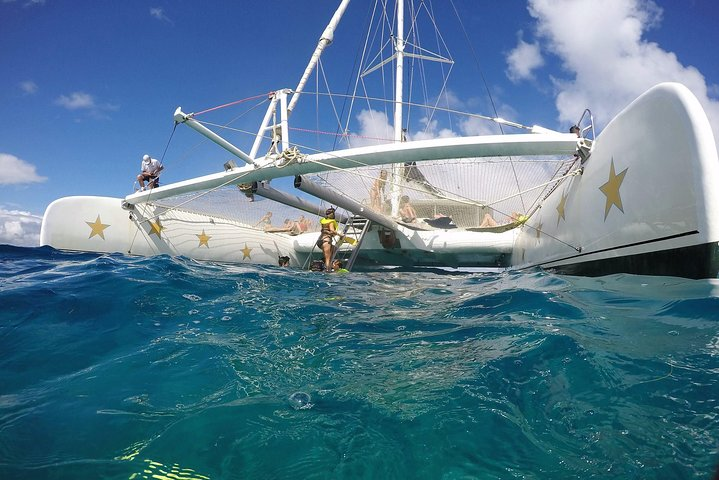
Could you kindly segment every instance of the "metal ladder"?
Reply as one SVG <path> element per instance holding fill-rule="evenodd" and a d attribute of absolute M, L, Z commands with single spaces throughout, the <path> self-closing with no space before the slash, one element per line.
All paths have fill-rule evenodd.
<path fill-rule="evenodd" d="M 342 232 L 343 236 L 356 240 L 354 244 L 350 249 L 343 249 L 339 248 L 335 249 L 334 253 L 331 260 L 332 262 L 336 259 L 342 260 L 344 269 L 351 271 L 359 252 L 360 247 L 364 239 L 365 234 L 369 229 L 371 225 L 371 221 L 366 218 L 355 215 L 349 218 Z"/>

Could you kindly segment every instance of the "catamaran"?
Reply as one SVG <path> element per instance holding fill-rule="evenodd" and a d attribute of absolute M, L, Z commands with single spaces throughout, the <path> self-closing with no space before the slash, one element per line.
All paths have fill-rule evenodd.
<path fill-rule="evenodd" d="M 338 243 L 335 254 L 350 268 L 375 269 L 389 266 L 486 267 L 519 269 L 542 268 L 565 274 L 597 276 L 618 272 L 714 279 L 719 272 L 719 161 L 711 126 L 698 100 L 685 86 L 675 83 L 658 84 L 631 103 L 596 136 L 591 110 L 585 110 L 570 133 L 520 124 L 492 115 L 467 114 L 462 121 L 486 121 L 496 130 L 483 136 L 431 135 L 430 128 L 437 115 L 460 115 L 438 99 L 447 98 L 446 77 L 440 81 L 439 93 L 423 104 L 404 96 L 409 73 L 420 71 L 423 82 L 427 63 L 447 74 L 455 63 L 440 40 L 432 51 L 419 42 L 415 23 L 433 13 L 427 2 L 397 1 L 392 12 L 373 16 L 362 49 L 361 66 L 351 94 L 305 91 L 312 74 L 320 76 L 321 56 L 330 43 L 350 0 L 343 0 L 326 27 L 296 88 L 283 88 L 247 101 L 258 101 L 248 111 L 267 104 L 257 131 L 245 132 L 205 120 L 214 108 L 188 114 L 178 107 L 173 116 L 177 126 L 191 128 L 234 156 L 219 172 L 131 193 L 124 198 L 77 196 L 58 199 L 48 206 L 42 222 L 41 243 L 58 249 L 149 256 L 169 253 L 206 261 L 277 265 L 278 257 L 289 257 L 291 267 L 306 268 L 322 255 L 316 244 L 320 230 L 316 220 L 329 205 L 336 206 L 344 240 Z M 329 149 L 310 148 L 307 136 L 319 136 L 319 129 L 294 124 L 302 95 L 315 95 L 315 104 L 330 103 L 336 124 Z M 392 131 L 376 131 L 372 139 L 352 133 L 350 118 L 389 120 L 391 112 Z M 374 77 L 393 82 L 393 97 L 386 102 L 365 92 Z M 253 134 L 249 150 L 228 139 L 228 134 Z M 421 112 L 423 132 L 408 120 L 410 113 Z M 359 115 L 341 114 L 340 102 L 349 113 L 362 106 Z M 284 179 L 292 180 L 288 190 L 275 187 Z M 376 40 L 384 30 L 391 34 L 386 42 Z M 405 26 L 406 3 L 411 27 Z M 378 2 L 373 8 L 386 7 L 388 2 Z"/>

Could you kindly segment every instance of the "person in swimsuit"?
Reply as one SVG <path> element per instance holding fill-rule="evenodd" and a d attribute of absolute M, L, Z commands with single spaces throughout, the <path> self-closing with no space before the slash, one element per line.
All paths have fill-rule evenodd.
<path fill-rule="evenodd" d="M 374 182 L 370 190 L 370 207 L 377 212 L 381 212 L 382 207 L 385 188 L 388 174 L 386 170 L 382 169 L 379 174 L 379 176 Z"/>
<path fill-rule="evenodd" d="M 272 213 L 273 212 L 269 211 L 253 226 L 257 227 L 261 225 L 263 225 L 263 229 L 268 230 L 266 229 L 271 228 L 272 217 Z"/>
<path fill-rule="evenodd" d="M 411 204 L 408 196 L 405 195 L 401 197 L 399 205 L 399 213 L 401 218 L 403 222 L 411 223 L 417 221 L 417 214 L 414 208 Z"/>
<path fill-rule="evenodd" d="M 331 259 L 335 249 L 333 242 L 335 236 L 340 236 L 338 229 L 338 223 L 335 217 L 335 209 L 331 207 L 326 210 L 326 216 L 320 220 L 321 232 L 316 244 L 321 250 L 323 254 L 325 267 L 326 272 L 332 270 Z"/>

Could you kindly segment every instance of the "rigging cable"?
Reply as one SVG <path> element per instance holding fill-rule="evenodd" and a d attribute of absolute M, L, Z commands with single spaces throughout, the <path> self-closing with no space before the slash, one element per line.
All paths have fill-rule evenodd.
<path fill-rule="evenodd" d="M 494 112 L 495 116 L 499 117 L 495 103 L 481 68 L 478 56 L 471 42 L 468 34 L 453 0 L 450 0 L 450 2 L 460 25 L 463 33 L 470 48 L 470 50 L 477 65 L 478 70 Z M 520 190 L 519 181 L 512 162 L 512 167 L 514 172 L 518 190 Z M 524 204 L 524 199 L 520 197 L 523 208 L 526 212 L 526 208 Z M 499 124 L 500 131 L 503 135 L 504 133 L 501 122 Z"/>

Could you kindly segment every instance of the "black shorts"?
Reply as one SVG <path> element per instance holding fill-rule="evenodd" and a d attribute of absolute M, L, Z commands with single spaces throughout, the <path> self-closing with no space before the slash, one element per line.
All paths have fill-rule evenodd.
<path fill-rule="evenodd" d="M 142 180 L 147 182 L 151 184 L 156 187 L 159 186 L 159 177 L 146 173 L 142 173 L 141 176 L 142 176 Z"/>

